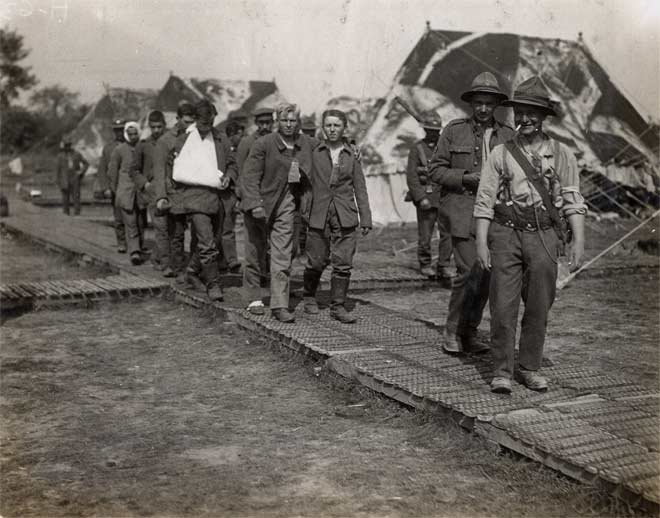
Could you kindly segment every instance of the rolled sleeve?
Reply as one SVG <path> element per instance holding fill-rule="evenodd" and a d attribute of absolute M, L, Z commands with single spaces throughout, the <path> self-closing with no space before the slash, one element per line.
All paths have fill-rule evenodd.
<path fill-rule="evenodd" d="M 579 170 L 575 156 L 567 146 L 560 144 L 559 149 L 559 154 L 556 167 L 561 187 L 562 204 L 561 211 L 565 217 L 575 214 L 585 214 L 587 209 L 585 201 L 579 190 L 579 183 L 580 181 Z"/>
<path fill-rule="evenodd" d="M 473 215 L 476 218 L 493 219 L 494 209 L 497 199 L 497 194 L 499 187 L 502 168 L 503 152 L 503 146 L 499 145 L 493 150 L 488 160 L 481 171 L 481 176 L 478 189 L 475 200 Z"/>

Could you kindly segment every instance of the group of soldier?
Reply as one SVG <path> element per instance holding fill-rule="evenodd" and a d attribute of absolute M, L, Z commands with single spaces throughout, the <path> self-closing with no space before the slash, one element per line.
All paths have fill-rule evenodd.
<path fill-rule="evenodd" d="M 265 314 L 260 288 L 270 281 L 270 313 L 281 322 L 295 321 L 289 306 L 289 281 L 295 246 L 305 250 L 303 305 L 305 313 L 319 314 L 316 294 L 324 268 L 332 266 L 330 315 L 345 324 L 357 321 L 345 305 L 358 234 L 366 235 L 372 226 L 368 195 L 357 146 L 346 139 L 347 117 L 340 109 L 324 111 L 319 132 L 302 132 L 299 108 L 291 103 L 253 112 L 255 132 L 245 136 L 245 124 L 231 119 L 222 132 L 212 126 L 217 113 L 213 104 L 204 100 L 194 105 L 181 103 L 174 128 L 166 129 L 164 115 L 156 110 L 149 115 L 150 138 L 139 142 L 139 126 L 134 122 L 115 121 L 115 141 L 104 147 L 98 172 L 102 191 L 113 201 L 119 252 L 128 252 L 134 264 L 142 261 L 144 225 L 149 211 L 156 236 L 152 262 L 166 275 L 205 289 L 211 300 L 223 300 L 220 271 L 240 272 L 234 233 L 236 209 L 242 211 L 245 231 L 243 286 L 248 312 Z M 572 231 L 568 255 L 572 269 L 580 265 L 584 250 L 583 216 L 587 210 L 580 192 L 577 164 L 571 151 L 542 132 L 545 118 L 556 114 L 556 105 L 541 80 L 535 76 L 518 85 L 511 100 L 490 72 L 481 73 L 461 96 L 472 115 L 449 122 L 443 129 L 436 113 L 425 113 L 421 121 L 427 135 L 411 149 L 407 172 L 410 199 L 417 208 L 419 234 L 418 257 L 422 274 L 451 279 L 451 292 L 442 347 L 448 354 L 481 353 L 489 349 L 476 338 L 486 303 L 490 300 L 491 338 L 494 366 L 491 391 L 510 394 L 514 368 L 514 352 L 520 300 L 524 301 L 518 369 L 514 372 L 530 390 L 547 390 L 547 380 L 539 374 L 548 314 L 555 297 L 558 258 Z M 516 130 L 494 118 L 497 106 L 513 107 Z M 437 266 L 432 268 L 431 238 L 436 224 L 440 233 Z M 190 258 L 185 261 L 184 233 L 191 226 Z M 456 273 L 449 266 L 453 254 Z"/>

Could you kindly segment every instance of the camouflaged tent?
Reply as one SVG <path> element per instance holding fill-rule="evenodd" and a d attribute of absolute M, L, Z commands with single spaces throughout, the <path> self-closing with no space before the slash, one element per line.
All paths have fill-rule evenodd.
<path fill-rule="evenodd" d="M 398 95 L 417 111 L 436 110 L 445 123 L 453 119 L 469 116 L 469 108 L 459 97 L 477 74 L 487 70 L 495 74 L 504 90 L 511 93 L 513 86 L 533 75 L 540 75 L 550 90 L 552 97 L 561 103 L 562 117 L 548 119 L 547 129 L 550 134 L 573 148 L 581 163 L 596 180 L 584 185 L 589 195 L 597 196 L 598 200 L 591 198 L 593 210 L 603 210 L 602 201 L 615 206 L 610 199 L 622 197 L 633 204 L 637 203 L 626 194 L 627 188 L 652 195 L 641 202 L 652 204 L 657 202 L 658 148 L 659 128 L 645 119 L 626 95 L 618 88 L 582 42 L 539 38 L 516 35 L 432 30 L 428 28 L 396 74 L 383 104 L 363 139 L 363 156 L 374 220 L 381 223 L 415 221 L 414 205 L 403 201 L 406 185 L 404 172 L 409 148 L 423 133 L 414 119 L 405 112 L 394 99 Z M 512 118 L 511 109 L 499 108 L 496 117 L 504 120 Z M 606 197 L 601 193 L 604 182 L 610 190 Z"/>

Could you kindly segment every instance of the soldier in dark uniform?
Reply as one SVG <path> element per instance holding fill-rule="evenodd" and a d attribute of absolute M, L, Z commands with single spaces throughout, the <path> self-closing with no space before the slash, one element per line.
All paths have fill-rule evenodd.
<path fill-rule="evenodd" d="M 442 185 L 441 209 L 447 217 L 457 271 L 457 277 L 453 280 L 443 343 L 443 348 L 447 353 L 482 352 L 489 349 L 476 341 L 476 330 L 481 321 L 483 310 L 488 298 L 489 274 L 476 264 L 476 251 L 474 235 L 474 224 L 472 214 L 482 166 L 494 147 L 511 139 L 514 134 L 513 129 L 494 118 L 495 108 L 508 97 L 500 88 L 496 78 L 488 71 L 475 77 L 470 89 L 462 94 L 461 99 L 471 105 L 472 117 L 452 121 L 445 127 L 441 135 L 430 166 L 432 182 Z"/>
<path fill-rule="evenodd" d="M 452 250 L 451 236 L 447 230 L 447 223 L 440 209 L 441 186 L 430 179 L 429 167 L 442 127 L 441 119 L 434 110 L 421 114 L 421 124 L 425 132 L 425 137 L 417 142 L 410 150 L 406 172 L 407 185 L 409 190 L 409 195 L 417 210 L 418 234 L 418 257 L 421 274 L 430 277 L 437 276 L 443 279 L 452 279 L 455 275 L 450 266 L 450 261 Z M 439 234 L 437 269 L 432 268 L 431 238 L 437 223 Z"/>
<path fill-rule="evenodd" d="M 134 155 L 134 163 L 129 173 L 135 184 L 138 196 L 141 200 L 140 204 L 147 207 L 153 224 L 155 237 L 155 247 L 151 257 L 151 261 L 155 269 L 163 271 L 170 263 L 170 251 L 168 231 L 167 216 L 156 210 L 155 190 L 153 166 L 156 146 L 158 141 L 165 131 L 165 117 L 161 111 L 155 110 L 148 114 L 148 123 L 151 134 L 146 140 L 142 140 L 136 145 Z M 142 233 L 147 224 L 142 227 Z"/>
<path fill-rule="evenodd" d="M 478 261 L 482 268 L 491 272 L 491 338 L 494 368 L 491 390 L 497 393 L 510 393 L 514 366 L 515 341 L 520 301 L 525 302 L 519 344 L 519 368 L 515 371 L 522 383 L 531 390 L 544 391 L 549 387 L 547 381 L 540 373 L 548 314 L 555 297 L 557 273 L 557 258 L 565 240 L 563 219 L 573 232 L 573 240 L 568 255 L 571 270 L 579 268 L 584 252 L 584 217 L 586 205 L 579 189 L 579 171 L 575 157 L 569 148 L 546 135 L 541 128 L 546 117 L 556 115 L 556 103 L 550 100 L 548 91 L 539 77 L 533 77 L 518 85 L 512 100 L 503 103 L 514 108 L 514 121 L 520 129 L 513 140 L 494 149 L 484 167 L 474 207 Z"/>
<path fill-rule="evenodd" d="M 362 235 L 367 235 L 372 226 L 371 214 L 365 179 L 359 160 L 350 144 L 343 139 L 347 124 L 347 118 L 344 112 L 334 109 L 324 111 L 322 125 L 325 138 L 313 151 L 310 179 L 311 187 L 311 197 L 307 198 L 308 202 L 302 204 L 301 212 L 309 223 L 309 232 L 306 251 L 307 261 L 304 277 L 303 295 L 305 313 L 317 314 L 319 310 L 315 297 L 322 272 L 328 264 L 332 264 L 330 316 L 341 322 L 349 324 L 356 322 L 356 318 L 346 311 L 345 305 L 357 240 L 359 225 Z"/>
<path fill-rule="evenodd" d="M 57 181 L 62 193 L 64 214 L 69 214 L 70 201 L 74 203 L 74 215 L 79 215 L 81 210 L 81 195 L 80 191 L 82 179 L 89 166 L 89 164 L 78 151 L 74 150 L 70 138 L 65 137 L 62 142 L 62 149 L 58 155 L 57 160 Z"/>
<path fill-rule="evenodd" d="M 262 314 L 266 312 L 260 296 L 261 286 L 266 284 L 269 270 L 267 225 L 263 219 L 257 219 L 253 217 L 251 211 L 243 211 L 243 216 L 245 231 L 245 260 L 243 284 L 245 296 L 249 303 L 248 309 L 255 314 Z M 237 148 L 236 157 L 238 169 L 237 198 L 242 199 L 242 176 L 244 172 L 244 164 L 256 140 L 272 132 L 274 123 L 273 109 L 265 107 L 255 110 L 254 119 L 257 128 L 255 132 L 242 138 Z"/>
<path fill-rule="evenodd" d="M 117 242 L 117 251 L 120 253 L 125 253 L 127 249 L 125 228 L 122 217 L 121 210 L 115 206 L 114 195 L 110 187 L 107 171 L 112 152 L 116 146 L 124 141 L 123 133 L 125 122 L 123 119 L 115 119 L 112 124 L 112 129 L 114 136 L 114 140 L 103 147 L 98 167 L 97 178 L 100 191 L 97 195 L 100 194 L 110 200 L 113 211 L 114 225 Z"/>
<path fill-rule="evenodd" d="M 236 238 L 235 231 L 237 198 L 235 183 L 232 178 L 226 189 L 220 190 L 220 195 L 221 207 L 218 216 L 218 231 L 216 237 L 216 246 L 221 253 L 219 254 L 221 270 L 227 270 L 232 273 L 240 273 L 240 263 L 238 259 L 236 248 Z M 235 153 L 244 133 L 244 127 L 236 120 L 232 120 L 226 125 L 225 132 L 231 146 L 231 151 Z"/>

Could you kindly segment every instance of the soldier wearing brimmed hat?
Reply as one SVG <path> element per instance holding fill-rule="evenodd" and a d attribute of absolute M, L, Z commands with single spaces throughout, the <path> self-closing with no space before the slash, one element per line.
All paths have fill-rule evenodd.
<path fill-rule="evenodd" d="M 515 122 L 519 130 L 513 140 L 493 150 L 483 170 L 474 208 L 478 260 L 481 268 L 491 271 L 491 339 L 494 362 L 494 376 L 490 386 L 493 392 L 510 393 L 514 367 L 515 338 L 520 300 L 525 301 L 519 345 L 519 377 L 521 382 L 532 390 L 543 391 L 547 389 L 547 380 L 538 373 L 541 365 L 548 313 L 555 297 L 557 273 L 557 257 L 567 239 L 565 221 L 572 231 L 573 239 L 568 256 L 571 269 L 579 268 L 584 252 L 584 215 L 586 206 L 579 190 L 579 172 L 576 160 L 569 148 L 547 136 L 543 131 L 543 123 L 547 116 L 556 114 L 557 106 L 539 77 L 532 77 L 518 86 L 512 99 L 502 104 L 513 107 Z"/>
<path fill-rule="evenodd" d="M 124 142 L 124 126 L 126 121 L 118 118 L 113 120 L 111 124 L 114 139 L 103 147 L 98 167 L 97 174 L 98 190 L 95 194 L 95 197 L 104 197 L 110 199 L 113 210 L 113 215 L 117 244 L 117 251 L 120 253 L 125 253 L 127 249 L 125 228 L 120 209 L 115 206 L 114 196 L 110 187 L 110 182 L 108 176 L 108 167 L 113 150 L 121 143 Z"/>
<path fill-rule="evenodd" d="M 476 334 L 488 296 L 489 276 L 487 271 L 474 267 L 477 260 L 472 213 L 482 167 L 494 147 L 512 138 L 514 134 L 513 129 L 494 118 L 495 108 L 509 97 L 500 89 L 497 79 L 489 72 L 483 72 L 475 78 L 469 90 L 462 94 L 461 99 L 470 105 L 472 117 L 451 121 L 442 132 L 430 167 L 432 181 L 442 186 L 441 211 L 448 221 L 458 276 L 453 281 L 442 349 L 449 353 L 482 352 L 487 350 L 486 346 L 476 341 Z"/>
<path fill-rule="evenodd" d="M 425 132 L 425 137 L 414 144 L 409 153 L 406 174 L 408 190 L 408 197 L 416 206 L 418 229 L 418 247 L 417 252 L 421 273 L 429 277 L 438 276 L 444 279 L 449 279 L 455 276 L 449 265 L 452 251 L 451 236 L 447 230 L 447 224 L 443 215 L 439 210 L 441 192 L 440 185 L 432 181 L 429 172 L 429 165 L 435 149 L 442 127 L 441 117 L 434 111 L 428 111 L 420 114 L 420 124 Z M 432 266 L 431 239 L 437 223 L 439 233 L 438 256 L 437 265 L 435 271 Z"/>

